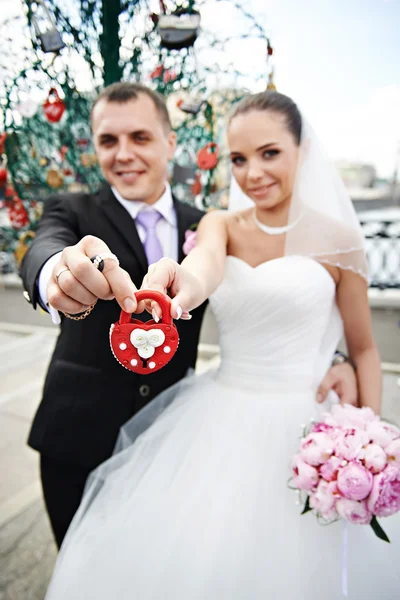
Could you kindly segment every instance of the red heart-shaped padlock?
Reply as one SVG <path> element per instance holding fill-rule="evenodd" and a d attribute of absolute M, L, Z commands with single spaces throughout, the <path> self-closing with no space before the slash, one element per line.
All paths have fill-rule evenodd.
<path fill-rule="evenodd" d="M 54 123 L 60 121 L 65 109 L 65 104 L 59 96 L 57 91 L 55 88 L 51 88 L 49 92 L 47 100 L 44 102 L 43 107 L 44 112 L 49 122 Z"/>
<path fill-rule="evenodd" d="M 5 188 L 7 181 L 8 174 L 7 169 L 0 167 L 0 188 Z"/>
<path fill-rule="evenodd" d="M 200 150 L 197 155 L 197 164 L 200 169 L 205 170 L 210 170 L 216 167 L 218 160 L 219 152 L 219 148 L 217 144 L 213 142 L 210 142 Z"/>
<path fill-rule="evenodd" d="M 127 369 L 140 374 L 150 374 L 164 367 L 173 357 L 177 349 L 179 342 L 178 332 L 170 314 L 170 301 L 168 297 L 159 292 L 151 290 L 139 290 L 135 295 L 138 302 L 142 300 L 154 300 L 159 303 L 162 310 L 162 321 L 157 323 L 152 319 L 146 322 L 131 318 L 130 314 L 122 311 L 118 322 L 111 325 L 110 332 L 110 343 L 113 354 L 119 363 Z"/>

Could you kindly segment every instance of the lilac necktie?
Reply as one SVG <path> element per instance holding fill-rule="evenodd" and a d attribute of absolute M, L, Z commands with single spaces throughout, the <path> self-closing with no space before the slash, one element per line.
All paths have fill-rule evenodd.
<path fill-rule="evenodd" d="M 156 226 L 158 222 L 163 216 L 158 211 L 153 210 L 149 211 L 140 211 L 135 220 L 145 229 L 146 235 L 143 246 L 146 254 L 149 265 L 156 262 L 162 258 L 164 254 L 161 244 L 156 232 Z"/>

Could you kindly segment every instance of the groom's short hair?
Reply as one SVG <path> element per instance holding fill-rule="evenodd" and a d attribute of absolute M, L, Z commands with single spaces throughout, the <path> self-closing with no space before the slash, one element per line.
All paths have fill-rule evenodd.
<path fill-rule="evenodd" d="M 140 94 L 148 96 L 153 103 L 166 131 L 170 131 L 172 128 L 171 122 L 165 100 L 159 93 L 142 84 L 129 82 L 116 82 L 105 87 L 100 93 L 94 102 L 91 108 L 90 118 L 92 119 L 93 111 L 95 107 L 101 100 L 105 100 L 106 102 L 125 103 L 131 100 L 136 100 Z"/>

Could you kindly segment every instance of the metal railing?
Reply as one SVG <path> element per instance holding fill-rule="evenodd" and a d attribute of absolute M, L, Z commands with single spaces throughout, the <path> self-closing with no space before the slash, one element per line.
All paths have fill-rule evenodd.
<path fill-rule="evenodd" d="M 366 240 L 367 254 L 370 282 L 370 287 L 381 289 L 400 289 L 400 218 L 395 220 L 381 220 L 377 219 L 360 220 Z M 0 252 L 0 275 L 17 272 L 14 255 L 11 253 Z"/>
<path fill-rule="evenodd" d="M 387 288 L 396 289 L 400 289 L 400 220 L 376 220 L 361 221 L 366 239 L 367 254 L 370 282 L 370 287 L 383 289 Z"/>

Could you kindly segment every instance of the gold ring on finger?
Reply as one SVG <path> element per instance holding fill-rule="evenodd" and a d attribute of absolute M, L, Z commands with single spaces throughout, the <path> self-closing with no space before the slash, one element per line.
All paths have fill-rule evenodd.
<path fill-rule="evenodd" d="M 63 267 L 55 276 L 57 284 L 59 284 L 59 278 L 63 272 L 69 271 L 71 270 L 67 267 Z"/>

